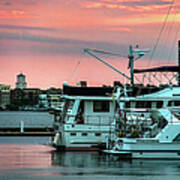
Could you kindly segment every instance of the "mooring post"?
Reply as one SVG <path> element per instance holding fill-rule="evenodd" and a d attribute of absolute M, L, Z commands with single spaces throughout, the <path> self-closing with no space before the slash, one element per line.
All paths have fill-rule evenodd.
<path fill-rule="evenodd" d="M 24 121 L 22 120 L 20 124 L 20 132 L 23 133 L 24 131 Z"/>

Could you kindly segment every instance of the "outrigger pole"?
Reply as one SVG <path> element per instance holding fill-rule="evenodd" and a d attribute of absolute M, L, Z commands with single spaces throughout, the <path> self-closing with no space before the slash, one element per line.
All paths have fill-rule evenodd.
<path fill-rule="evenodd" d="M 84 52 L 89 54 L 90 55 L 94 57 L 101 62 L 104 63 L 104 64 L 112 69 L 123 76 L 129 80 L 132 78 L 129 77 L 125 74 L 120 71 L 108 63 L 106 62 L 102 59 L 95 55 L 92 51 L 93 51 L 95 50 L 88 49 L 84 49 Z"/>
<path fill-rule="evenodd" d="M 121 75 L 129 80 L 130 80 L 130 85 L 133 86 L 134 86 L 134 61 L 135 59 L 136 60 L 142 57 L 145 53 L 149 52 L 149 49 L 133 49 L 132 45 L 130 45 L 129 48 L 129 57 L 128 55 L 129 61 L 130 73 L 130 77 L 129 77 L 125 74 L 120 71 L 108 63 L 106 62 L 102 59 L 94 54 L 93 52 L 99 53 L 112 55 L 117 56 L 121 56 L 118 54 L 116 54 L 108 52 L 101 51 L 94 49 L 87 49 L 89 48 L 84 49 L 84 52 L 87 53 L 95 58 L 101 62 L 115 71 Z M 134 57 L 133 53 L 138 54 L 138 55 L 139 56 L 134 59 Z"/>

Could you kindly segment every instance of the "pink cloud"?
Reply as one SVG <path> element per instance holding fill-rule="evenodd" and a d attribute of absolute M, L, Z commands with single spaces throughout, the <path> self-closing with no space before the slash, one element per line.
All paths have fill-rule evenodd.
<path fill-rule="evenodd" d="M 112 26 L 113 27 L 109 27 L 105 28 L 105 30 L 110 31 L 125 32 L 129 32 L 132 30 L 130 28 L 126 27 Z"/>

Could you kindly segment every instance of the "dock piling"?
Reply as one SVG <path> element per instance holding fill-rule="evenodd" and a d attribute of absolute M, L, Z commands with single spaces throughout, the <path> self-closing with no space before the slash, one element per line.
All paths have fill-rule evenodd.
<path fill-rule="evenodd" d="M 20 132 L 23 133 L 24 133 L 24 121 L 22 120 L 20 124 Z"/>

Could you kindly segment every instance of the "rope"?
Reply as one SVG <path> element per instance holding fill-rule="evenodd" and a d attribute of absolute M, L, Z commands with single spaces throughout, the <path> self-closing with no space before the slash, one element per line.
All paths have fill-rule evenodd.
<path fill-rule="evenodd" d="M 109 52 L 95 49 L 88 49 L 90 48 L 86 49 L 96 53 L 104 54 L 108 55 L 113 56 L 123 57 L 126 58 L 126 56 L 116 53 Z"/>
<path fill-rule="evenodd" d="M 172 42 L 171 48 L 170 49 L 167 63 L 169 63 L 169 61 L 170 61 L 172 56 L 172 52 L 175 46 L 176 41 L 178 33 L 180 29 L 180 25 L 177 29 L 176 34 L 175 32 L 174 40 Z M 175 11 L 173 19 L 173 22 L 172 26 L 175 26 L 175 21 L 178 9 L 178 6 L 175 6 Z M 170 35 L 170 32 L 169 33 Z"/>
<path fill-rule="evenodd" d="M 172 56 L 173 49 L 175 48 L 176 41 L 179 33 L 180 31 L 180 24 L 179 24 L 174 38 L 171 48 L 170 53 L 168 58 L 168 62 L 171 60 Z"/>
<path fill-rule="evenodd" d="M 75 66 L 74 70 L 72 72 L 69 76 L 68 79 L 70 80 L 73 76 L 77 70 L 82 60 L 81 56 L 80 58 L 76 65 Z"/>
<path fill-rule="evenodd" d="M 150 62 L 149 60 L 148 66 L 150 66 L 150 64 L 154 55 L 155 52 L 160 40 L 162 34 L 165 28 L 168 18 L 168 17 L 173 6 L 175 0 L 172 0 L 171 3 L 171 5 L 169 7 L 167 15 L 166 15 L 161 29 L 156 42 L 154 48 L 153 47 L 152 53 L 150 57 Z"/>

